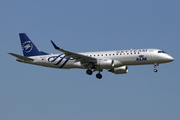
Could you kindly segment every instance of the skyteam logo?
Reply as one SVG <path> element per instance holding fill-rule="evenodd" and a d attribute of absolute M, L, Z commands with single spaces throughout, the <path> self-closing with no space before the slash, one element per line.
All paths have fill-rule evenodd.
<path fill-rule="evenodd" d="M 27 41 L 23 43 L 22 46 L 23 51 L 25 51 L 27 53 L 31 52 L 31 51 L 33 48 L 33 43 L 32 45 L 31 41 Z"/>

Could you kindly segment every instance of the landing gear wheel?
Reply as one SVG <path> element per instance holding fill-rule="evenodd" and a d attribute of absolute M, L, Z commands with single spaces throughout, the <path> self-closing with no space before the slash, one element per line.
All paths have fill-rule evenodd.
<path fill-rule="evenodd" d="M 158 70 L 156 68 L 159 64 L 160 63 L 156 63 L 152 64 L 154 65 L 154 72 L 157 72 Z"/>
<path fill-rule="evenodd" d="M 99 73 L 95 75 L 97 76 L 96 77 L 99 79 L 103 78 L 101 77 L 103 76 Z"/>
<path fill-rule="evenodd" d="M 86 72 L 88 75 L 92 75 L 93 72 L 92 71 L 88 69 Z"/>
<path fill-rule="evenodd" d="M 154 72 L 157 72 L 159 70 L 155 69 L 154 68 Z"/>

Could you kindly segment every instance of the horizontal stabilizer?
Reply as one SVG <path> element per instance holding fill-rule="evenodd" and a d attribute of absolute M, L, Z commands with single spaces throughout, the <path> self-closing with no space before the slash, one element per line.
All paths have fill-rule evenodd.
<path fill-rule="evenodd" d="M 22 56 L 17 54 L 11 53 L 7 53 L 18 58 L 22 60 L 29 61 L 35 60 L 24 56 Z"/>

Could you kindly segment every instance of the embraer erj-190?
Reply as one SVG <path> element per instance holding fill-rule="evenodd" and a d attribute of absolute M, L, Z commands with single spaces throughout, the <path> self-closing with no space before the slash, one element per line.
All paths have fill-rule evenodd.
<path fill-rule="evenodd" d="M 59 48 L 52 40 L 51 42 L 55 49 L 60 51 L 63 53 L 59 54 L 49 54 L 39 50 L 34 44 L 28 37 L 25 33 L 21 33 L 19 34 L 21 42 L 22 48 L 22 49 L 24 56 L 19 55 L 12 53 L 8 53 L 18 58 L 17 61 L 30 64 L 38 65 L 46 67 L 57 68 L 68 69 L 75 68 L 86 69 L 86 73 L 91 76 L 93 72 L 98 71 L 97 75 L 95 76 L 99 79 L 103 78 L 100 72 L 102 72 L 104 68 L 110 72 L 117 74 L 123 74 L 128 72 L 128 67 L 126 66 L 133 65 L 143 65 L 150 64 L 154 65 L 154 72 L 158 72 L 156 68 L 159 64 L 164 63 L 170 62 L 174 60 L 174 58 L 169 55 L 165 52 L 161 50 L 157 49 L 138 49 L 124 50 L 108 51 L 92 52 L 76 53 Z"/>

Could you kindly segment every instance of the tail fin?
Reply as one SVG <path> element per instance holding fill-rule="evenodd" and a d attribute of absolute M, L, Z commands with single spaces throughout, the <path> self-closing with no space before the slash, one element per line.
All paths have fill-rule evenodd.
<path fill-rule="evenodd" d="M 19 33 L 21 44 L 24 56 L 28 57 L 33 56 L 44 55 L 48 55 L 48 53 L 43 52 L 38 49 L 34 44 L 28 37 L 25 33 Z"/>

